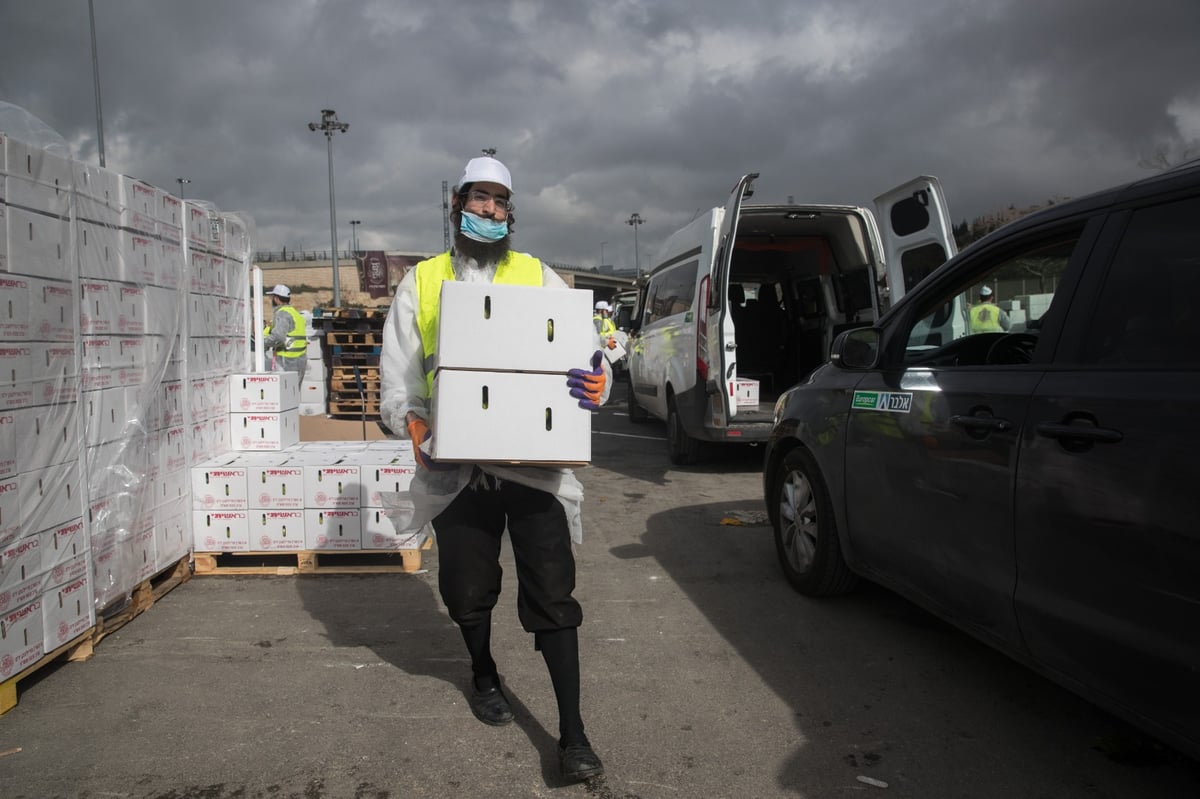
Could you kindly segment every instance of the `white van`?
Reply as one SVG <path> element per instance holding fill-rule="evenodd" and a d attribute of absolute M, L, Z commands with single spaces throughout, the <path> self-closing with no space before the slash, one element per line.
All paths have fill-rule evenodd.
<path fill-rule="evenodd" d="M 742 176 L 724 207 L 717 207 L 667 238 L 644 281 L 628 343 L 628 412 L 634 423 L 653 416 L 667 422 L 670 459 L 678 464 L 696 461 L 701 441 L 743 443 L 765 441 L 770 434 L 775 398 L 826 360 L 833 338 L 844 329 L 874 323 L 886 301 L 894 301 L 956 252 L 944 197 L 937 178 L 922 176 L 875 198 L 882 229 L 869 209 L 857 206 L 817 204 L 747 205 L 757 173 Z"/>

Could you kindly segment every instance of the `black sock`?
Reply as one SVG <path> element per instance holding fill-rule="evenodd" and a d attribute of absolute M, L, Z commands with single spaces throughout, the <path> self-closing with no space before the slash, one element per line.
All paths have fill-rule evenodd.
<path fill-rule="evenodd" d="M 460 627 L 471 661 L 475 690 L 481 692 L 488 691 L 498 686 L 497 666 L 490 652 L 490 642 L 491 626 L 489 617 L 485 622 L 476 625 Z"/>
<path fill-rule="evenodd" d="M 560 722 L 560 747 L 575 745 L 589 745 L 584 729 L 580 708 L 580 675 L 577 627 L 535 634 L 535 648 L 541 651 L 549 672 L 557 700 Z"/>

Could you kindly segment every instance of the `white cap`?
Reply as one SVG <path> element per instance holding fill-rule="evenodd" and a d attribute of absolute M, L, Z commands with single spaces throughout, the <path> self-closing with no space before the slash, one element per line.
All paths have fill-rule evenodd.
<path fill-rule="evenodd" d="M 599 311 L 600 310 L 606 311 L 610 310 L 609 304 L 605 301 L 599 301 L 595 303 L 594 309 Z"/>
<path fill-rule="evenodd" d="M 458 183 L 460 189 L 470 183 L 481 182 L 490 182 L 500 184 L 511 192 L 513 191 L 510 173 L 506 166 L 497 159 L 485 156 L 473 158 L 467 163 L 463 174 Z"/>
<path fill-rule="evenodd" d="M 985 285 L 981 288 L 979 293 L 981 297 L 988 297 L 992 295 L 992 290 L 989 286 Z"/>
<path fill-rule="evenodd" d="M 270 294 L 286 299 L 290 299 L 290 291 L 288 287 L 282 284 L 275 285 Z"/>

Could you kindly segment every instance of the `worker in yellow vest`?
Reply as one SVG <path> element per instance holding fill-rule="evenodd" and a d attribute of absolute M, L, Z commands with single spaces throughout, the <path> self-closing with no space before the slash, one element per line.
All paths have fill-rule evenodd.
<path fill-rule="evenodd" d="M 559 709 L 559 768 L 567 780 L 583 780 L 603 774 L 603 767 L 585 733 L 581 712 L 578 633 L 583 611 L 574 596 L 575 564 L 571 542 L 580 543 L 582 487 L 569 469 L 489 464 L 446 464 L 433 461 L 426 450 L 438 335 L 441 285 L 447 280 L 564 288 L 567 284 L 550 268 L 532 256 L 510 249 L 510 236 L 514 226 L 511 174 L 500 160 L 487 156 L 470 159 L 453 193 L 450 220 L 455 232 L 452 249 L 414 266 L 399 284 L 385 324 L 381 358 L 381 421 L 398 436 L 410 438 L 418 467 L 410 490 L 400 495 L 413 510 L 392 518 L 399 534 L 414 531 L 431 521 L 439 552 L 439 592 L 450 616 L 460 628 L 471 662 L 472 678 L 466 692 L 468 707 L 482 723 L 501 727 L 515 718 L 491 653 L 492 612 L 501 590 L 500 541 L 507 528 L 517 566 L 519 589 L 518 616 L 546 663 Z M 598 350 L 587 367 L 569 371 L 562 387 L 586 409 L 595 410 L 608 399 L 611 370 Z"/>
<path fill-rule="evenodd" d="M 290 290 L 286 285 L 277 284 L 270 293 L 273 310 L 273 318 L 271 323 L 264 331 L 264 351 L 273 355 L 272 361 L 268 365 L 271 371 L 291 371 L 299 373 L 299 381 L 303 381 L 307 362 L 307 333 L 306 322 L 302 314 L 291 305 Z"/>
<path fill-rule="evenodd" d="M 969 326 L 971 334 L 990 332 L 1003 332 L 1008 330 L 1011 324 L 1006 312 L 1000 309 L 993 300 L 993 290 L 985 284 L 979 291 L 979 302 L 971 306 L 969 313 Z"/>

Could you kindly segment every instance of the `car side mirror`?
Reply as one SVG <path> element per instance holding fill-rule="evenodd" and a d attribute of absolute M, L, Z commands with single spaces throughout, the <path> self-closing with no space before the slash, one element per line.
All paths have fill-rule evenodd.
<path fill-rule="evenodd" d="M 831 348 L 830 361 L 838 367 L 853 370 L 874 368 L 878 360 L 881 338 L 880 331 L 876 328 L 863 327 L 844 331 L 836 337 Z"/>

